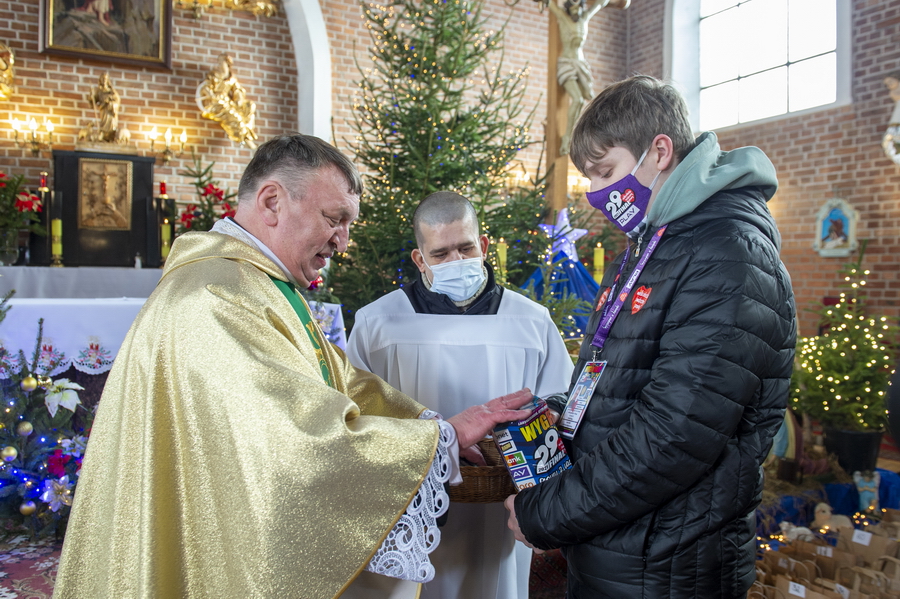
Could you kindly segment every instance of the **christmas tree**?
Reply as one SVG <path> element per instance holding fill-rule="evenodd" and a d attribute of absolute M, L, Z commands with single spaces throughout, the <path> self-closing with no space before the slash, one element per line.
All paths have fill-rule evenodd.
<path fill-rule="evenodd" d="M 531 186 L 505 185 L 518 152 L 529 142 L 529 128 L 534 110 L 523 109 L 524 71 L 503 74 L 502 31 L 488 31 L 480 2 L 429 0 L 392 0 L 383 4 L 367 3 L 362 5 L 371 40 L 372 68 L 360 68 L 359 98 L 354 107 L 356 161 L 364 172 L 366 188 L 348 254 L 334 256 L 328 281 L 351 315 L 355 310 L 419 276 L 409 256 L 415 245 L 411 220 L 416 204 L 429 194 L 441 190 L 454 190 L 473 200 L 486 233 L 496 243 L 505 234 L 510 243 L 510 275 L 530 275 L 527 257 L 533 252 L 535 267 L 540 253 L 530 246 L 545 243 L 536 227 L 545 214 L 542 182 L 536 177 Z"/>
<path fill-rule="evenodd" d="M 869 271 L 862 268 L 866 244 L 862 242 L 857 261 L 842 268 L 844 292 L 840 293 L 838 304 L 831 306 L 821 306 L 817 311 L 821 317 L 822 334 L 800 339 L 797 348 L 797 358 L 791 388 L 793 406 L 828 427 L 847 430 L 881 430 L 887 422 L 886 395 L 895 360 L 897 328 L 884 317 L 869 316 L 867 312 L 865 286 Z"/>
<path fill-rule="evenodd" d="M 59 356 L 46 352 L 42 343 L 43 323 L 41 319 L 37 324 L 34 354 L 27 358 L 23 352 L 13 355 L 0 345 L 0 396 L 4 402 L 0 414 L 0 516 L 7 526 L 18 523 L 29 527 L 34 535 L 61 534 L 65 528 L 94 412 L 82 407 L 77 391 L 82 390 L 80 386 L 64 378 L 54 380 L 49 376 L 59 364 Z M 0 300 L 0 323 L 8 310 L 7 302 L 11 293 Z"/>

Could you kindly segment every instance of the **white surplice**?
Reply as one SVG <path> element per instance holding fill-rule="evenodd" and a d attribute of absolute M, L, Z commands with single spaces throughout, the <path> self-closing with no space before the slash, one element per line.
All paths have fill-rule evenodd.
<path fill-rule="evenodd" d="M 348 341 L 347 354 L 353 364 L 376 374 L 395 387 L 448 418 L 471 406 L 528 387 L 538 396 L 567 391 L 574 365 L 546 308 L 506 288 L 496 315 L 464 315 L 417 314 L 403 291 L 395 291 L 359 310 Z M 435 579 L 423 586 L 422 599 L 527 599 L 531 551 L 515 540 L 506 525 L 507 513 L 502 504 L 473 504 L 451 503 L 447 524 L 441 530 L 441 542 L 430 558 L 436 570 Z"/>

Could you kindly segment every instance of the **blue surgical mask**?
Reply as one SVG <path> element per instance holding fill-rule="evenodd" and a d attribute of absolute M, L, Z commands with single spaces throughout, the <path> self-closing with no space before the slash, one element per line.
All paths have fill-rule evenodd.
<path fill-rule="evenodd" d="M 615 183 L 597 191 L 587 192 L 586 197 L 591 205 L 602 212 L 613 224 L 626 233 L 632 232 L 645 218 L 652 191 L 659 176 L 659 171 L 649 187 L 640 183 L 634 175 L 649 151 L 645 150 L 633 170 L 627 175 Z"/>
<path fill-rule="evenodd" d="M 485 276 L 482 257 L 464 259 L 441 263 L 430 266 L 426 263 L 432 273 L 431 291 L 447 295 L 451 300 L 459 302 L 471 298 L 478 290 L 485 281 Z"/>

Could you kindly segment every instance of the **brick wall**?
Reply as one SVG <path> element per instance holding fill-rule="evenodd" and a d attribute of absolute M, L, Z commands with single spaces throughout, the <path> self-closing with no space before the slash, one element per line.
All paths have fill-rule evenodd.
<path fill-rule="evenodd" d="M 0 170 L 24 172 L 35 186 L 39 171 L 50 167 L 47 155 L 36 158 L 13 146 L 7 123 L 11 117 L 50 116 L 57 125 L 57 149 L 73 149 L 78 130 L 93 116 L 84 97 L 101 73 L 108 71 L 124 102 L 120 121 L 129 127 L 143 154 L 149 151 L 146 133 L 152 125 L 178 133 L 183 129 L 205 161 L 216 161 L 215 176 L 234 189 L 251 152 L 229 141 L 217 124 L 201 119 L 193 100 L 195 89 L 221 52 L 228 51 L 235 57 L 235 72 L 258 107 L 257 129 L 262 139 L 296 128 L 296 64 L 285 16 L 269 18 L 215 8 L 197 21 L 176 6 L 173 30 L 173 67 L 172 72 L 42 55 L 38 52 L 39 0 L 0 0 L 0 37 L 17 51 L 17 93 L 10 102 L 0 104 Z M 900 0 L 853 0 L 853 104 L 847 107 L 721 131 L 722 148 L 757 144 L 773 159 L 782 185 L 771 205 L 784 237 L 783 258 L 793 276 L 803 334 L 815 332 L 815 318 L 804 310 L 815 300 L 837 293 L 837 270 L 845 259 L 819 257 L 812 249 L 815 217 L 822 203 L 837 194 L 860 210 L 859 237 L 872 239 L 866 263 L 871 270 L 870 291 L 875 309 L 894 317 L 900 316 L 900 169 L 883 156 L 879 143 L 893 106 L 882 80 L 885 74 L 900 68 Z M 663 76 L 664 0 L 635 0 L 628 10 L 605 9 L 593 18 L 585 51 L 594 73 L 596 89 L 634 72 Z M 333 72 L 333 130 L 337 146 L 349 151 L 357 59 L 365 67 L 370 40 L 357 1 L 331 0 L 321 3 L 330 46 Z M 498 28 L 508 18 L 505 47 L 507 70 L 530 65 L 526 106 L 538 105 L 532 136 L 540 141 L 546 112 L 547 15 L 525 0 L 511 9 L 504 0 L 487 0 L 485 11 L 491 27 Z M 170 193 L 182 200 L 192 199 L 190 181 L 176 174 L 187 163 L 186 156 L 168 166 L 157 164 L 155 179 L 169 182 Z M 535 171 L 540 151 L 536 145 L 521 154 L 529 171 Z"/>
<path fill-rule="evenodd" d="M 29 151 L 14 147 L 9 120 L 35 117 L 39 123 L 47 116 L 56 124 L 54 149 L 73 150 L 79 130 L 95 117 L 85 97 L 105 71 L 123 100 L 118 122 L 128 128 L 142 155 L 150 155 L 148 132 L 155 125 L 161 135 L 169 127 L 176 138 L 184 129 L 189 144 L 206 162 L 215 161 L 214 174 L 222 183 L 236 190 L 238 178 L 253 152 L 230 141 L 218 124 L 202 118 L 194 99 L 196 89 L 223 51 L 234 57 L 234 73 L 257 105 L 257 131 L 261 139 L 295 128 L 296 69 L 293 46 L 285 17 L 265 18 L 215 7 L 196 21 L 188 10 L 174 9 L 171 71 L 40 54 L 38 45 L 40 11 L 38 0 L 13 1 L 0 0 L 0 39 L 12 47 L 16 55 L 16 92 L 10 102 L 0 103 L 0 171 L 26 174 L 29 186 L 36 187 L 40 170 L 51 170 L 50 153 L 34 158 Z M 165 166 L 159 160 L 155 168 L 155 181 L 167 181 L 169 195 L 188 202 L 193 196 L 191 180 L 176 173 L 191 163 L 189 152 Z"/>

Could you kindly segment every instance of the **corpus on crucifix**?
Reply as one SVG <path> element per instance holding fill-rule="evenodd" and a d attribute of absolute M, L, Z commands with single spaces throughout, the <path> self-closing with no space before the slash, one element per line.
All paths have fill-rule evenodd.
<path fill-rule="evenodd" d="M 589 9 L 585 0 L 566 0 L 561 7 L 555 0 L 551 0 L 548 4 L 550 10 L 556 17 L 562 49 L 557 60 L 557 80 L 571 98 L 567 115 L 565 132 L 561 138 L 560 155 L 568 155 L 572 129 L 586 102 L 593 97 L 593 82 L 590 66 L 585 59 L 583 48 L 587 37 L 589 20 L 604 7 L 611 6 L 624 9 L 630 4 L 630 0 L 594 0 Z"/>

